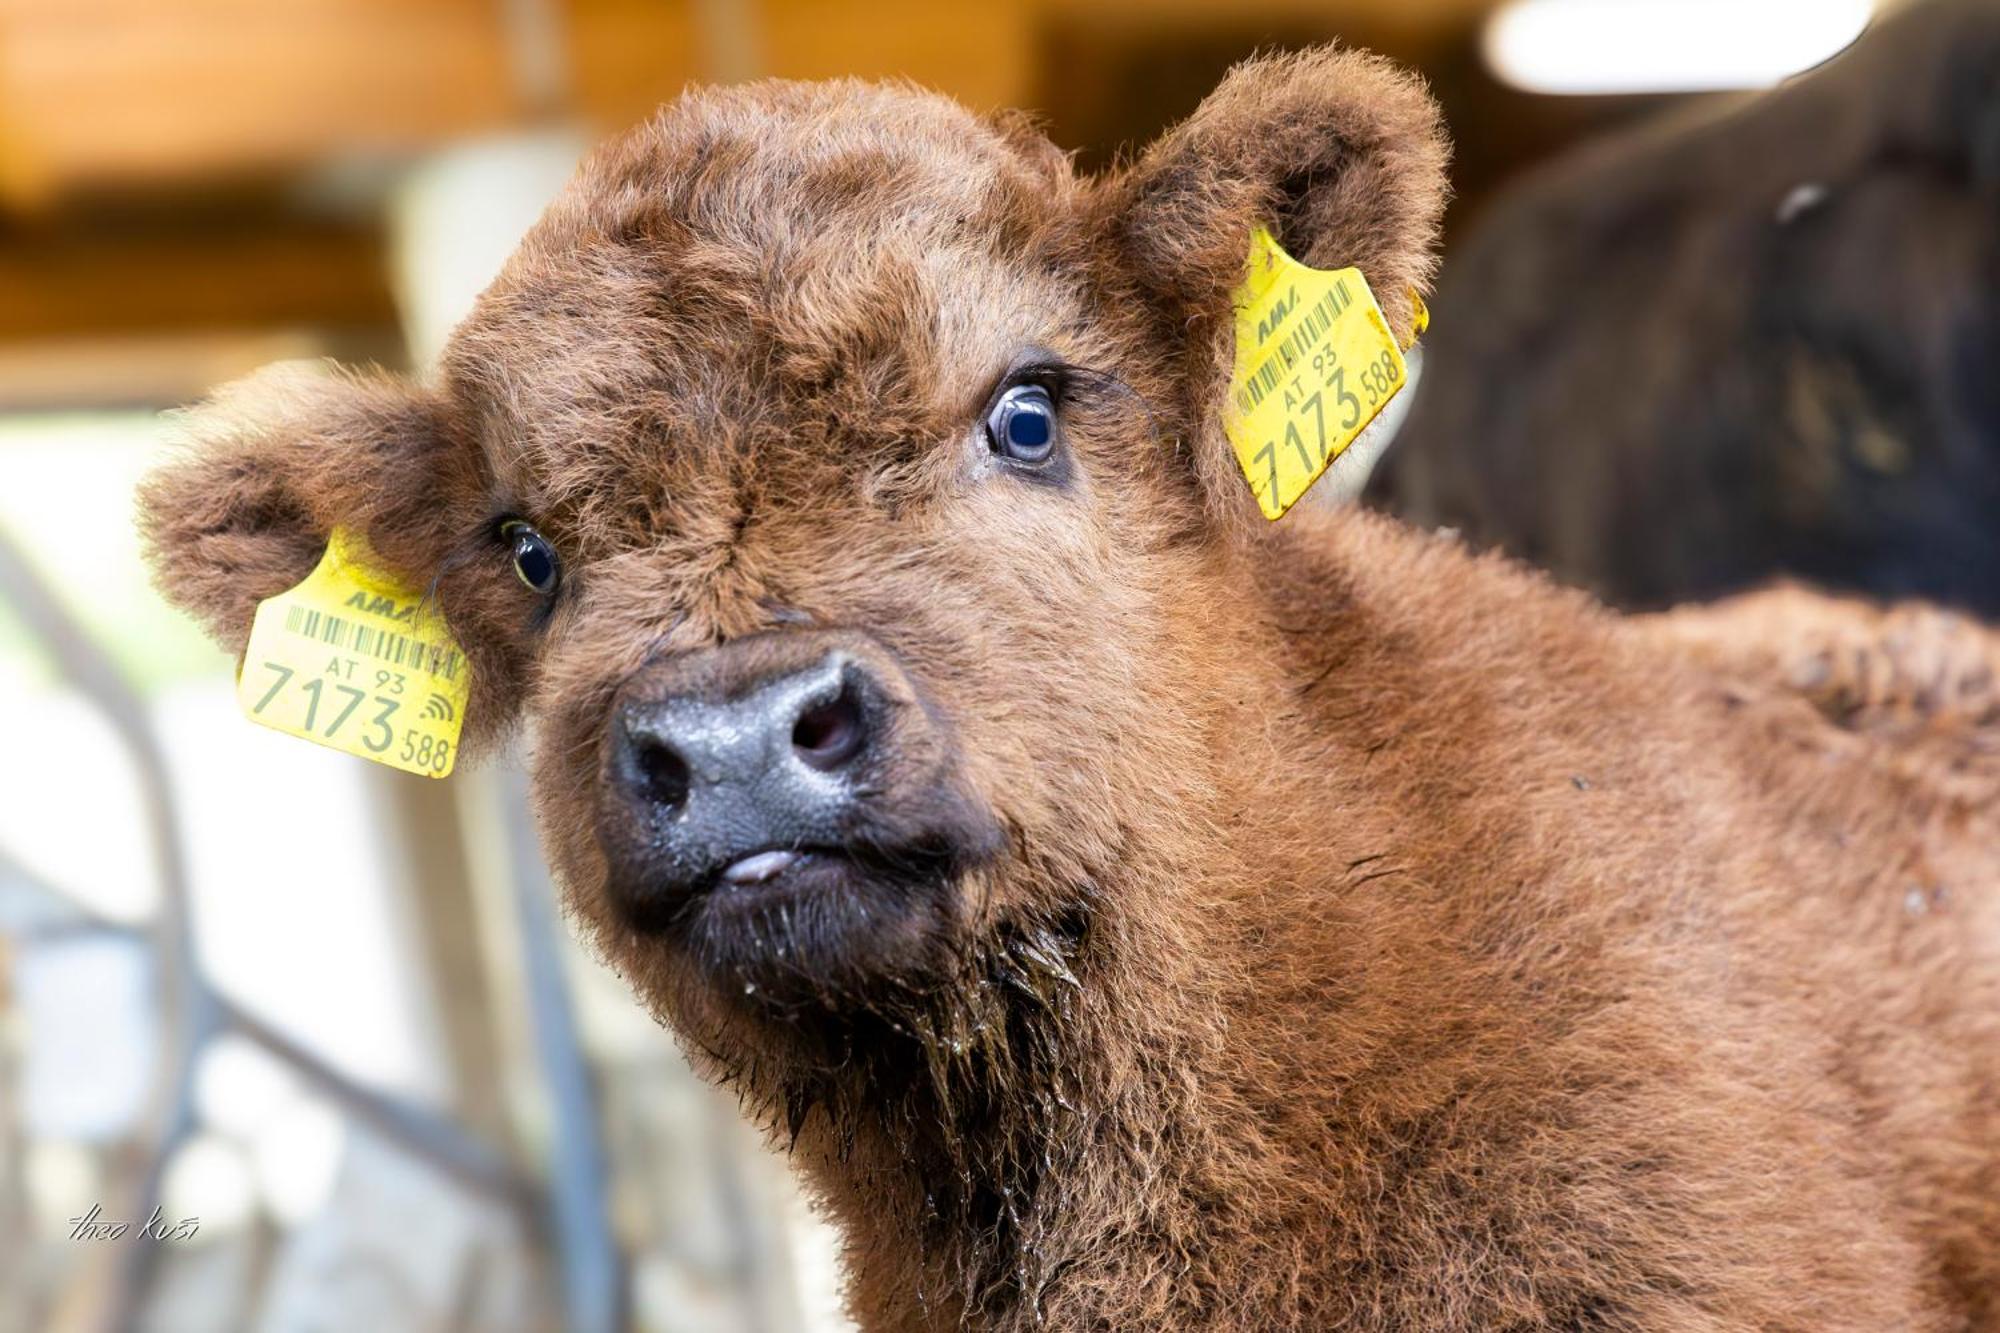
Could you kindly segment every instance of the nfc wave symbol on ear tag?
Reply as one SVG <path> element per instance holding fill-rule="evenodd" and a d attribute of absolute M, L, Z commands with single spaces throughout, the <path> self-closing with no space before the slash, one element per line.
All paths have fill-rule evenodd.
<path fill-rule="evenodd" d="M 470 667 L 435 608 L 426 603 L 420 591 L 387 572 L 357 534 L 336 529 L 318 566 L 300 584 L 259 604 L 238 680 L 238 703 L 252 720 L 291 735 L 411 773 L 442 778 L 454 769 L 470 682 Z"/>
<path fill-rule="evenodd" d="M 1246 279 L 1235 295 L 1235 361 L 1224 426 L 1242 470 L 1267 520 L 1279 519 L 1405 386 L 1408 374 L 1403 354 L 1374 296 L 1358 268 L 1325 271 L 1309 268 L 1288 256 L 1267 229 L 1259 227 L 1253 235 Z"/>

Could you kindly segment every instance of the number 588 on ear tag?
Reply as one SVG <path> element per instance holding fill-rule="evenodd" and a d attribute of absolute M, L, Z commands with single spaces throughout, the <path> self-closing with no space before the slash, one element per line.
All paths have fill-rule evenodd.
<path fill-rule="evenodd" d="M 386 570 L 358 534 L 336 528 L 318 565 L 300 584 L 259 604 L 238 679 L 237 702 L 251 720 L 306 740 L 422 776 L 442 778 L 453 770 L 469 690 L 470 668 L 435 608 L 425 602 L 421 592 Z"/>

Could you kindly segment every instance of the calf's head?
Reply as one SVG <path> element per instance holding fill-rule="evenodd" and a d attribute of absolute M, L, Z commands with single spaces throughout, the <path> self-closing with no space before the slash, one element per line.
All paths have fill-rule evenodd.
<path fill-rule="evenodd" d="M 192 447 L 149 483 L 142 513 L 163 589 L 240 647 L 256 603 L 302 577 L 336 524 L 362 530 L 387 563 L 431 588 L 475 668 L 469 726 L 490 741 L 526 717 L 543 835 L 571 904 L 611 959 L 701 1053 L 734 1071 L 914 1036 L 947 1059 L 1006 1036 L 1005 1007 L 1048 999 L 1023 977 L 1075 976 L 1102 921 L 1170 923 L 1173 874 L 1201 852 L 1212 811 L 1214 716 L 1242 653 L 1232 619 L 1265 533 L 1218 420 L 1231 358 L 1232 306 L 1253 226 L 1267 222 L 1305 263 L 1362 268 L 1399 333 L 1409 333 L 1409 293 L 1427 286 L 1445 159 L 1433 107 L 1417 83 L 1362 54 L 1321 51 L 1242 65 L 1193 116 L 1121 170 L 1085 179 L 1032 127 L 900 87 L 768 84 L 691 93 L 590 159 L 456 332 L 434 379 L 270 373 L 226 390 L 186 419 Z"/>

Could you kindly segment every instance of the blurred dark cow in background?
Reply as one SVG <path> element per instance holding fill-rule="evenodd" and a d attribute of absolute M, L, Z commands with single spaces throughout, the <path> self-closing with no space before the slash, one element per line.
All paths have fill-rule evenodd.
<path fill-rule="evenodd" d="M 2000 609 L 2000 3 L 1948 0 L 1900 15 L 1823 69 L 1763 98 L 1721 104 L 1598 144 L 1533 179 L 1494 206 L 1452 254 L 1441 285 L 1422 393 L 1370 491 L 1370 500 L 1420 522 L 1456 527 L 1473 542 L 1497 544 L 1617 603 L 1645 608 L 1718 595 L 1783 573 L 1884 597 L 1917 595 L 1991 614 Z"/>

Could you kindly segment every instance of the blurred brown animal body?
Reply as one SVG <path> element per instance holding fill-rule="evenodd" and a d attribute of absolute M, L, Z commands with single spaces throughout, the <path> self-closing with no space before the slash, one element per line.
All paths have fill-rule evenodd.
<path fill-rule="evenodd" d="M 144 515 L 163 588 L 240 648 L 255 604 L 303 575 L 334 523 L 362 526 L 391 564 L 428 579 L 476 667 L 472 724 L 489 739 L 529 715 L 544 835 L 576 916 L 690 1052 L 792 1156 L 847 1238 L 851 1305 L 866 1328 L 1854 1329 L 1995 1327 L 2000 1297 L 2000 641 L 1974 626 L 1789 593 L 1656 619 L 1621 619 L 1523 569 L 1363 512 L 1260 521 L 1219 430 L 1236 285 L 1251 224 L 1268 218 L 1307 263 L 1359 265 L 1405 333 L 1404 290 L 1426 286 L 1446 159 L 1431 105 L 1416 84 L 1366 56 L 1321 52 L 1245 66 L 1189 121 L 1121 172 L 1084 181 L 1034 131 L 901 88 L 769 85 L 691 95 L 591 161 L 455 337 L 439 382 L 257 380 L 192 418 L 196 451 L 152 482 Z M 1061 414 L 1057 449 L 1030 463 L 1003 450 L 990 408 L 1039 376 Z M 539 600 L 508 570 L 507 514 L 529 517 L 562 555 L 561 587 Z M 782 692 L 806 800 L 738 743 Z M 740 832 L 783 803 L 803 859 Z M 732 813 L 689 832 L 719 790 Z"/>
<path fill-rule="evenodd" d="M 1572 152 L 1511 186 L 1455 244 L 1440 281 L 1421 394 L 1369 491 L 1382 506 L 1418 524 L 1454 526 L 1475 546 L 1494 545 L 1628 610 L 1735 593 L 1781 575 L 1877 597 L 1923 597 L 1992 618 L 2000 608 L 2000 226 L 2000 6 L 1989 0 L 1925 0 L 1892 8 L 1849 53 L 1768 93 L 1703 102 Z"/>

